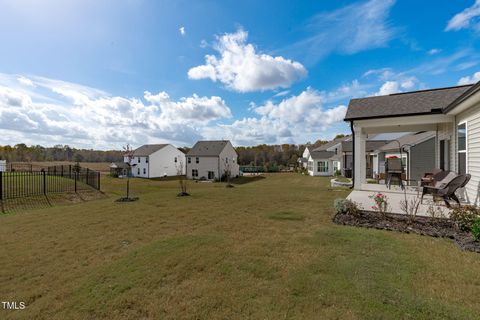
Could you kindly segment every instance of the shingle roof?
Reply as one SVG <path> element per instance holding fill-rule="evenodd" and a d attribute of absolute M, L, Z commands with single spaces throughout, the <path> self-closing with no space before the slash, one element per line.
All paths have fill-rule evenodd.
<path fill-rule="evenodd" d="M 377 96 L 350 100 L 345 120 L 376 118 L 419 114 L 440 113 L 454 101 L 472 87 L 472 85 L 460 86 L 425 90 L 394 94 L 383 96 Z"/>
<path fill-rule="evenodd" d="M 134 156 L 138 157 L 141 156 L 148 156 L 161 149 L 168 145 L 169 144 L 152 144 L 148 145 L 144 145 L 134 150 Z"/>
<path fill-rule="evenodd" d="M 350 138 L 351 138 L 350 136 L 346 136 L 341 138 L 335 139 L 312 150 L 313 151 L 325 151 L 325 150 Z"/>
<path fill-rule="evenodd" d="M 219 140 L 217 141 L 199 141 L 191 148 L 187 154 L 189 156 L 219 156 L 222 151 L 229 142 L 228 140 Z"/>
<path fill-rule="evenodd" d="M 319 159 L 329 159 L 334 156 L 335 156 L 335 153 L 330 151 L 312 151 L 310 154 L 311 158 L 316 160 Z"/>
<path fill-rule="evenodd" d="M 379 140 L 373 140 L 369 141 L 366 141 L 366 152 L 372 152 L 379 149 L 379 148 L 388 143 L 389 143 L 389 141 Z M 352 152 L 353 148 L 353 144 L 352 141 L 343 141 L 342 144 L 342 152 Z"/>
<path fill-rule="evenodd" d="M 377 150 L 381 151 L 384 151 L 396 149 L 399 149 L 399 143 L 401 145 L 400 146 L 407 145 L 413 146 L 419 143 L 423 142 L 432 138 L 435 137 L 435 132 L 429 131 L 425 132 L 421 132 L 412 134 L 408 134 L 386 144 L 382 146 Z"/>

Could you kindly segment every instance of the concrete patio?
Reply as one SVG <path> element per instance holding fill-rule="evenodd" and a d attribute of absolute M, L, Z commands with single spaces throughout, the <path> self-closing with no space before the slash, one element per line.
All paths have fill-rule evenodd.
<path fill-rule="evenodd" d="M 348 199 L 358 204 L 363 210 L 370 211 L 375 211 L 372 208 L 375 204 L 374 200 L 369 197 L 378 193 L 386 194 L 390 209 L 390 213 L 401 214 L 405 214 L 401 208 L 401 202 L 405 200 L 405 194 L 399 186 L 393 186 L 389 190 L 385 185 L 377 184 L 362 184 L 362 190 L 353 190 L 347 198 Z M 445 205 L 443 201 L 434 201 L 432 196 L 426 195 L 423 200 L 423 204 L 420 204 L 417 214 L 419 216 L 432 216 L 431 211 L 435 212 L 435 217 L 443 216 L 448 217 L 450 210 Z M 421 188 L 417 187 L 406 187 L 406 193 L 407 201 L 409 202 L 417 197 L 421 198 Z"/>

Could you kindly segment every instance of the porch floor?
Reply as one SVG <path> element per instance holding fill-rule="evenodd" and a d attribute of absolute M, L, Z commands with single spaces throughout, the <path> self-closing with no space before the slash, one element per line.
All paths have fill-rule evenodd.
<path fill-rule="evenodd" d="M 363 210 L 370 211 L 374 211 L 372 208 L 375 204 L 374 200 L 369 197 L 376 193 L 379 192 L 386 195 L 390 208 L 390 213 L 400 214 L 404 214 L 401 208 L 401 203 L 405 198 L 404 193 L 399 190 L 394 189 L 385 191 L 386 188 L 380 188 L 374 187 L 373 190 L 353 190 L 347 198 L 348 199 L 358 204 Z M 436 217 L 443 215 L 444 217 L 448 217 L 450 210 L 445 206 L 443 202 L 434 202 L 432 196 L 426 195 L 424 198 L 423 204 L 420 204 L 417 214 L 419 216 L 431 216 L 432 207 Z M 409 201 L 417 196 L 417 192 L 412 188 L 407 188 L 407 201 Z M 420 193 L 418 197 L 421 197 Z"/>

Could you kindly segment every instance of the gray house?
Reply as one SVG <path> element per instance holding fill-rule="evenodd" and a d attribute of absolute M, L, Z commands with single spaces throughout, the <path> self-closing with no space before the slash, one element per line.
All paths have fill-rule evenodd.
<path fill-rule="evenodd" d="M 186 174 L 188 179 L 220 180 L 228 171 L 231 177 L 235 177 L 239 175 L 238 155 L 230 141 L 226 140 L 220 140 L 218 141 L 198 141 L 186 155 Z"/>
<path fill-rule="evenodd" d="M 430 172 L 435 166 L 435 132 L 429 131 L 425 132 L 410 133 L 396 139 L 387 144 L 382 146 L 377 150 L 373 152 L 373 174 L 374 178 L 384 179 L 385 171 L 385 162 L 387 158 L 392 157 L 401 158 L 404 166 L 405 175 L 408 180 L 412 180 L 419 181 L 422 176 L 427 172 Z"/>

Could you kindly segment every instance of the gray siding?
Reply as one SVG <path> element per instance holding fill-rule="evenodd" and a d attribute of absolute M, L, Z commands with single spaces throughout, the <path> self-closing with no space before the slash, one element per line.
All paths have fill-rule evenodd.
<path fill-rule="evenodd" d="M 411 148 L 410 153 L 410 179 L 416 180 L 418 181 L 427 172 L 431 172 L 432 169 L 435 168 L 435 139 L 433 138 L 416 145 Z"/>

